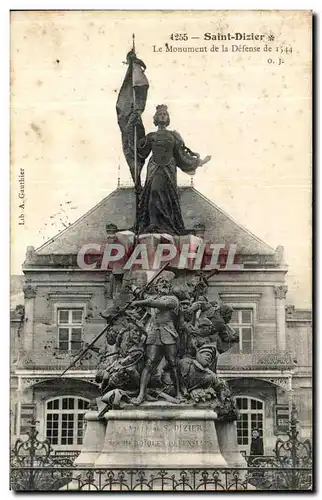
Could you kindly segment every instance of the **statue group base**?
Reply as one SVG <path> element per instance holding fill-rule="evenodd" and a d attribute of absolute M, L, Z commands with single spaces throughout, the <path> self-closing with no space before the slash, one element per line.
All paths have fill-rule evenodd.
<path fill-rule="evenodd" d="M 218 421 L 216 413 L 211 409 L 177 405 L 166 406 L 160 403 L 148 403 L 137 407 L 130 405 L 121 410 L 111 410 L 107 412 L 103 419 L 97 420 L 98 412 L 94 411 L 85 414 L 87 423 L 82 451 L 76 460 L 75 465 L 81 467 L 142 468 L 158 467 L 163 468 L 222 468 L 245 467 L 245 463 L 237 447 L 235 422 L 224 422 Z"/>

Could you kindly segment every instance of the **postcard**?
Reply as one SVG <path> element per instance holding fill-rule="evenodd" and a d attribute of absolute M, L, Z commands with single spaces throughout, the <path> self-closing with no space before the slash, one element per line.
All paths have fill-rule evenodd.
<path fill-rule="evenodd" d="M 213 11 L 17 11 L 11 11 L 11 218 L 10 397 L 11 489 L 15 491 L 127 491 L 312 490 L 313 421 L 312 412 L 312 12 L 267 10 Z"/>

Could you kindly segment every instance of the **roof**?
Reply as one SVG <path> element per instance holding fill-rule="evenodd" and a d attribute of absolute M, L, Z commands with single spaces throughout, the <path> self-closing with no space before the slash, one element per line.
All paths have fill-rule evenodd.
<path fill-rule="evenodd" d="M 36 254 L 41 255 L 60 254 L 58 255 L 76 254 L 84 244 L 93 243 L 103 244 L 107 238 L 106 225 L 115 224 L 119 230 L 129 229 L 134 225 L 135 203 L 134 187 L 119 187 L 84 215 L 66 229 L 55 236 L 36 250 Z M 276 251 L 236 222 L 227 214 L 193 187 L 180 187 L 179 191 L 181 207 L 186 230 L 192 229 L 200 225 L 205 226 L 205 238 L 214 243 L 237 244 L 237 253 L 247 255 L 272 255 Z"/>

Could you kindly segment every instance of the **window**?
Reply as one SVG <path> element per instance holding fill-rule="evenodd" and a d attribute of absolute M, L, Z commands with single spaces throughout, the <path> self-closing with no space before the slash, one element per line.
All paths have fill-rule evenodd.
<path fill-rule="evenodd" d="M 57 309 L 58 319 L 58 346 L 60 350 L 73 351 L 77 351 L 81 348 L 82 342 L 83 320 L 83 309 Z"/>
<path fill-rule="evenodd" d="M 46 409 L 46 437 L 52 445 L 81 445 L 83 441 L 84 423 L 84 417 L 89 405 L 89 401 L 82 398 L 70 397 L 60 397 L 47 402 Z"/>
<path fill-rule="evenodd" d="M 236 397 L 236 403 L 239 414 L 239 417 L 237 421 L 237 444 L 245 446 L 250 447 L 251 441 L 252 435 L 251 437 L 252 430 L 256 428 L 260 430 L 261 436 L 263 436 L 264 410 L 264 406 L 263 402 L 259 400 L 246 397 Z"/>
<path fill-rule="evenodd" d="M 253 309 L 234 309 L 230 323 L 231 327 L 239 334 L 239 348 L 240 352 L 245 353 L 251 353 L 252 349 L 253 327 Z"/>

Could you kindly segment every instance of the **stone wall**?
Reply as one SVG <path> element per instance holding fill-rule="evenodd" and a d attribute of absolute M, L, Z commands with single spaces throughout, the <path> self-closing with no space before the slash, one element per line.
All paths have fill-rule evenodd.
<path fill-rule="evenodd" d="M 307 368 L 312 367 L 312 327 L 311 322 L 292 322 L 288 321 L 286 327 L 287 343 L 294 357 L 297 361 L 298 365 L 301 369 L 306 367 Z"/>
<path fill-rule="evenodd" d="M 57 308 L 83 307 L 85 312 L 83 334 L 83 340 L 88 343 L 100 332 L 105 325 L 105 321 L 99 315 L 112 300 L 111 277 L 104 272 L 90 273 L 85 273 L 77 272 L 52 272 L 31 274 L 29 283 L 36 293 L 33 299 L 33 307 L 30 313 L 25 316 L 25 332 L 24 345 L 25 349 L 32 349 L 41 352 L 42 350 L 53 351 L 58 347 Z"/>

